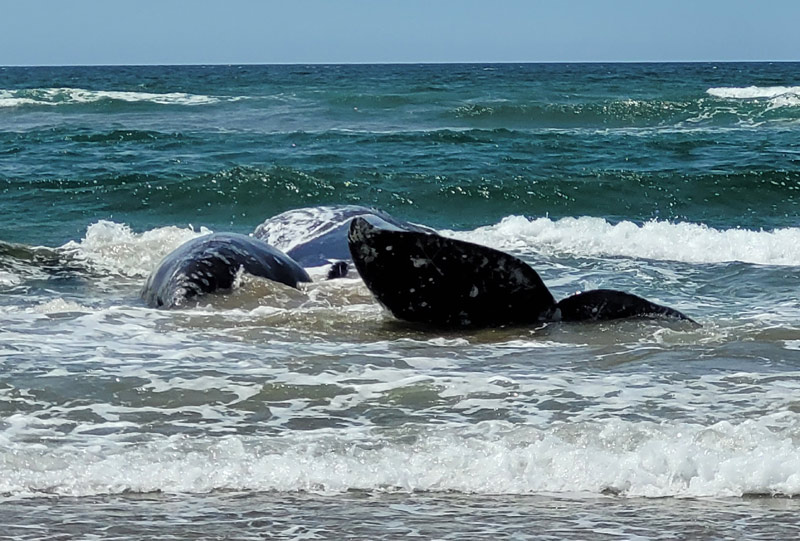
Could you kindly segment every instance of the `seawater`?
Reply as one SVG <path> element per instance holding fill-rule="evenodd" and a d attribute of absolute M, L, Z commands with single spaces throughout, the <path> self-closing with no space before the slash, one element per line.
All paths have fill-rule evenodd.
<path fill-rule="evenodd" d="M 88 537 L 209 538 L 478 538 L 563 539 L 796 538 L 800 467 L 800 226 L 800 64 L 728 64 L 596 64 L 204 66 L 0 68 L 0 514 L 8 538 Z M 317 281 L 296 290 L 245 275 L 230 294 L 209 296 L 174 311 L 148 309 L 137 296 L 144 280 L 162 256 L 186 240 L 210 231 L 250 232 L 266 218 L 293 207 L 359 203 L 438 228 L 443 234 L 509 251 L 534 266 L 557 298 L 590 288 L 620 288 L 677 308 L 703 324 L 699 329 L 676 323 L 634 321 L 444 332 L 404 325 L 384 313 L 357 276 L 326 282 L 323 269 L 311 270 Z M 287 244 L 305 234 L 300 227 L 281 236 Z"/>

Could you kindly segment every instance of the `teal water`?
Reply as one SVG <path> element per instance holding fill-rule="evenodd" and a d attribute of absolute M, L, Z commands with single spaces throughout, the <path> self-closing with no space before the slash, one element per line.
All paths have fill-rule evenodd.
<path fill-rule="evenodd" d="M 92 220 L 113 219 L 139 229 L 166 224 L 197 224 L 249 231 L 259 220 L 290 208 L 336 202 L 354 202 L 381 207 L 404 217 L 444 227 L 470 228 L 495 223 L 505 216 L 600 216 L 615 220 L 684 220 L 716 226 L 773 227 L 792 225 L 797 211 L 798 163 L 797 123 L 799 116 L 796 64 L 553 65 L 304 66 L 5 68 L 0 72 L 0 173 L 4 240 L 50 244 L 78 238 Z M 754 85 L 765 91 L 753 98 L 719 97 L 708 89 L 746 89 Z M 29 208 L 47 209 L 47 215 L 30 215 Z M 789 87 L 782 93 L 765 90 L 777 86 Z"/>
<path fill-rule="evenodd" d="M 336 538 L 340 531 L 361 538 L 499 536 L 522 538 L 788 538 L 796 534 L 797 496 L 800 492 L 800 224 L 800 63 L 604 64 L 188 66 L 0 68 L 0 518 L 17 540 L 67 536 L 175 538 Z M 161 256 L 205 230 L 250 233 L 265 219 L 288 209 L 329 204 L 366 204 L 454 236 L 512 252 L 534 266 L 557 298 L 592 287 L 623 289 L 678 308 L 703 324 L 699 329 L 642 321 L 442 333 L 404 327 L 382 311 L 358 278 L 309 284 L 298 291 L 246 276 L 235 290 L 171 312 L 146 308 L 137 293 Z"/>

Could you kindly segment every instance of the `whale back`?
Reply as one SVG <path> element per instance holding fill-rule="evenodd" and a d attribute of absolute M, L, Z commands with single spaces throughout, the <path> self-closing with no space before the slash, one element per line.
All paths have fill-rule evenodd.
<path fill-rule="evenodd" d="M 397 219 L 385 212 L 357 205 L 338 205 L 313 207 L 289 210 L 266 220 L 255 229 L 254 236 L 284 251 L 293 259 L 305 267 L 316 267 L 332 261 L 350 259 L 347 237 L 351 221 L 357 217 L 373 217 L 404 230 L 434 232 L 429 228 Z"/>
<path fill-rule="evenodd" d="M 306 271 L 284 253 L 264 242 L 244 235 L 232 233 L 217 233 L 193 239 L 185 243 L 163 258 L 148 278 L 142 291 L 141 296 L 149 306 L 169 308 L 177 306 L 186 299 L 206 293 L 232 288 L 237 273 L 241 269 L 250 274 L 295 287 L 301 282 L 311 281 Z"/>
<path fill-rule="evenodd" d="M 517 258 L 491 248 L 426 232 L 408 231 L 371 217 L 352 219 L 348 235 L 349 247 L 354 263 L 364 282 L 380 303 L 399 319 L 442 327 L 487 327 L 508 324 L 523 324 L 550 319 L 555 308 L 555 301 L 535 270 Z"/>

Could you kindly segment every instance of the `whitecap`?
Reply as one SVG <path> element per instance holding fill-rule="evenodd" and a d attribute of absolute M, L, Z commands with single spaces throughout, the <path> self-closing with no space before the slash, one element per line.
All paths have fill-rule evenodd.
<path fill-rule="evenodd" d="M 139 233 L 134 232 L 128 225 L 101 220 L 88 227 L 85 237 L 79 241 L 70 241 L 60 248 L 77 259 L 85 261 L 93 268 L 131 277 L 140 277 L 147 276 L 162 258 L 183 243 L 198 236 L 212 233 L 202 226 L 198 232 L 192 228 L 182 228 L 175 226 L 161 227 Z"/>
<path fill-rule="evenodd" d="M 358 430 L 316 431 L 271 438 L 235 436 L 161 439 L 142 445 L 96 445 L 89 448 L 64 447 L 57 449 L 11 443 L 4 452 L 6 473 L 0 481 L 0 492 L 18 495 L 56 494 L 78 496 L 140 492 L 202 493 L 218 490 L 338 493 L 354 490 L 420 492 L 453 492 L 474 494 L 603 493 L 610 491 L 628 497 L 721 497 L 751 494 L 800 494 L 800 452 L 785 429 L 773 429 L 766 421 L 722 422 L 709 425 L 682 423 L 637 423 L 612 419 L 604 421 L 558 425 L 545 429 L 491 421 L 468 427 L 431 428 L 397 438 Z M 9 425 L 22 426 L 34 419 L 8 419 Z M 13 456 L 28 456 L 24 462 Z"/>
<path fill-rule="evenodd" d="M 746 99 L 773 98 L 789 94 L 800 95 L 800 86 L 774 86 L 766 87 L 750 86 L 748 87 L 715 87 L 707 89 L 707 94 L 715 97 L 731 99 Z"/>
<path fill-rule="evenodd" d="M 227 98 L 178 92 L 161 93 L 111 90 L 91 90 L 79 88 L 62 87 L 58 88 L 11 89 L 0 89 L 0 107 L 16 107 L 26 105 L 39 105 L 50 106 L 91 103 L 106 100 L 120 101 L 129 103 L 146 102 L 163 105 L 185 105 L 190 106 L 214 104 L 223 101 L 235 101 L 240 98 Z"/>
<path fill-rule="evenodd" d="M 767 100 L 771 108 L 790 107 L 800 106 L 800 86 L 770 86 L 766 87 L 752 86 L 747 87 L 715 87 L 707 89 L 707 94 L 714 97 L 731 100 Z"/>
<path fill-rule="evenodd" d="M 22 281 L 20 277 L 16 274 L 6 271 L 0 270 L 0 287 L 6 287 L 18 285 Z"/>
<path fill-rule="evenodd" d="M 464 232 L 446 231 L 448 236 L 495 247 L 499 249 L 550 255 L 564 254 L 582 257 L 612 256 L 698 263 L 741 262 L 766 265 L 800 265 L 800 253 L 794 249 L 800 242 L 800 228 L 790 227 L 771 230 L 719 229 L 696 223 L 652 220 L 641 224 L 625 221 L 614 224 L 602 218 L 592 217 L 564 218 L 557 220 L 546 218 L 529 219 L 521 216 L 508 216 L 498 224 Z"/>
<path fill-rule="evenodd" d="M 78 312 L 86 312 L 88 309 L 77 302 L 60 298 L 57 298 L 37 305 L 31 308 L 31 312 L 41 314 L 58 314 Z"/>

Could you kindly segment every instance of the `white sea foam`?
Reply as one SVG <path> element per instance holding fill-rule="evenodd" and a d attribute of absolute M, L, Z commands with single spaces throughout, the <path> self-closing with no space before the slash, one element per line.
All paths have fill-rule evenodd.
<path fill-rule="evenodd" d="M 212 232 L 202 227 L 198 232 L 191 228 L 181 228 L 174 226 L 162 227 L 140 233 L 134 233 L 128 225 L 102 220 L 89 226 L 85 237 L 77 242 L 71 241 L 60 248 L 66 252 L 96 268 L 127 276 L 147 276 L 162 258 L 181 244 L 195 237 Z"/>
<path fill-rule="evenodd" d="M 76 302 L 59 298 L 44 302 L 30 309 L 33 313 L 46 314 L 57 314 L 73 312 L 84 312 L 88 309 Z"/>
<path fill-rule="evenodd" d="M 789 94 L 800 94 L 800 86 L 774 86 L 766 87 L 751 86 L 747 87 L 719 87 L 709 88 L 706 92 L 710 95 L 723 98 L 739 99 L 773 98 L 779 96 Z"/>
<path fill-rule="evenodd" d="M 221 490 L 337 493 L 350 490 L 433 491 L 487 494 L 587 493 L 618 492 L 626 496 L 732 496 L 748 493 L 800 494 L 799 414 L 793 411 L 800 386 L 800 373 L 721 372 L 686 379 L 661 369 L 640 373 L 612 370 L 548 369 L 536 364 L 551 348 L 570 357 L 585 358 L 595 354 L 583 345 L 564 348 L 557 342 L 538 343 L 515 335 L 497 347 L 458 338 L 369 342 L 312 340 L 305 342 L 295 329 L 279 342 L 258 327 L 255 341 L 238 339 L 250 324 L 238 318 L 217 329 L 210 320 L 219 311 L 154 311 L 132 306 L 113 306 L 58 319 L 21 313 L 5 326 L 0 347 L 0 360 L 14 385 L 0 388 L 0 400 L 11 408 L 0 422 L 0 493 L 20 497 L 58 494 L 80 496 L 133 492 L 200 493 Z M 514 421 L 478 421 L 505 410 Z M 48 314 L 66 307 L 57 301 L 41 305 Z M 797 333 L 782 333 L 779 340 L 796 340 Z M 626 339 L 615 333 L 612 343 Z M 385 419 L 410 419 L 398 424 Z M 693 351 L 680 361 L 695 359 Z"/>
<path fill-rule="evenodd" d="M 776 107 L 785 107 L 800 106 L 800 86 L 774 86 L 766 87 L 750 86 L 748 87 L 718 87 L 710 88 L 705 92 L 712 96 L 725 99 L 740 100 L 768 100 L 771 106 Z"/>
<path fill-rule="evenodd" d="M 0 270 L 0 286 L 13 286 L 18 285 L 22 281 L 20 277 L 16 274 L 6 271 Z"/>
<path fill-rule="evenodd" d="M 773 230 L 715 229 L 702 224 L 650 221 L 640 225 L 626 221 L 613 224 L 601 218 L 589 217 L 553 219 L 545 218 L 530 219 L 520 216 L 508 216 L 497 224 L 468 231 L 442 231 L 445 235 L 509 251 L 547 255 L 567 255 L 581 257 L 627 257 L 637 259 L 667 260 L 694 263 L 713 263 L 739 261 L 751 264 L 800 266 L 800 253 L 793 248 L 800 245 L 800 228 L 784 228 Z M 83 240 L 69 242 L 60 249 L 96 268 L 124 276 L 139 277 L 146 276 L 164 256 L 191 238 L 212 232 L 206 228 L 195 229 L 170 226 L 157 228 L 139 233 L 133 232 L 128 225 L 102 220 L 89 226 Z M 283 250 L 302 241 L 307 233 L 293 229 L 293 235 L 271 239 Z M 0 284 L 15 285 L 15 276 L 0 274 Z"/>
<path fill-rule="evenodd" d="M 159 439 L 146 444 L 49 448 L 40 444 L 20 444 L 1 437 L 3 474 L 0 478 L 0 492 L 20 496 L 55 494 L 78 496 L 130 492 L 203 493 L 218 490 L 227 490 L 337 493 L 349 490 L 442 491 L 482 494 L 587 493 L 615 492 L 627 496 L 662 497 L 714 497 L 750 494 L 800 494 L 800 450 L 791 440 L 791 432 L 797 428 L 797 414 L 789 420 L 776 418 L 738 423 L 722 422 L 707 426 L 684 423 L 633 422 L 614 419 L 585 423 L 562 424 L 543 429 L 492 421 L 470 426 L 431 427 L 415 432 L 405 429 L 399 438 L 360 429 L 296 432 L 280 437 L 254 437 L 234 436 L 189 438 L 182 436 Z M 21 429 L 34 420 L 15 415 L 5 420 L 9 430 Z M 102 426 L 113 428 L 120 422 L 110 421 Z M 771 421 L 785 426 L 776 430 Z"/>
<path fill-rule="evenodd" d="M 640 225 L 627 221 L 613 224 L 601 218 L 590 217 L 551 219 L 545 218 L 529 219 L 518 216 L 508 216 L 498 224 L 464 232 L 447 231 L 447 235 L 501 249 L 544 254 L 563 254 L 588 257 L 609 256 L 679 261 L 693 263 L 742 262 L 767 265 L 800 265 L 800 253 L 796 248 L 800 243 L 800 228 L 784 228 L 772 230 L 716 229 L 702 224 L 650 221 Z"/>
<path fill-rule="evenodd" d="M 108 100 L 131 102 L 147 102 L 165 105 L 204 105 L 217 103 L 221 101 L 232 101 L 237 98 L 224 98 L 179 92 L 161 93 L 104 90 L 91 90 L 65 87 L 63 88 L 40 88 L 32 89 L 0 90 L 0 107 L 16 107 L 26 105 L 47 105 L 82 104 Z"/>

